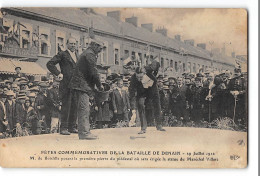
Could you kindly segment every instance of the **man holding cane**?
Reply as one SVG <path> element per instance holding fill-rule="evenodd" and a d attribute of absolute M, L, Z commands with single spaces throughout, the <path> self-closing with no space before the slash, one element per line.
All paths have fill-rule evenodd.
<path fill-rule="evenodd" d="M 62 102 L 61 113 L 61 119 L 60 134 L 65 135 L 70 135 L 70 132 L 77 133 L 76 122 L 76 105 L 75 100 L 76 102 L 75 95 L 72 91 L 68 86 L 69 82 L 70 82 L 72 73 L 76 66 L 76 63 L 78 59 L 78 55 L 76 51 L 76 42 L 75 38 L 69 38 L 67 42 L 67 48 L 69 48 L 65 51 L 61 51 L 56 55 L 49 61 L 48 62 L 46 66 L 50 72 L 58 77 L 60 81 L 59 94 Z M 57 70 L 56 64 L 59 64 L 61 71 Z"/>

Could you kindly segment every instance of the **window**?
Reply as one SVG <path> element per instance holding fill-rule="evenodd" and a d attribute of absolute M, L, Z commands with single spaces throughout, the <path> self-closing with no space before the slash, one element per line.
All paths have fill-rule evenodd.
<path fill-rule="evenodd" d="M 129 56 L 129 50 L 124 50 L 124 54 L 126 58 L 127 57 Z"/>
<path fill-rule="evenodd" d="M 193 72 L 196 73 L 196 63 L 193 63 Z"/>
<path fill-rule="evenodd" d="M 66 36 L 65 32 L 57 30 L 56 33 L 56 53 L 57 53 L 62 50 L 63 51 L 67 50 L 66 49 Z"/>
<path fill-rule="evenodd" d="M 149 58 L 145 53 L 144 56 L 144 61 L 145 59 L 144 64 L 147 65 L 149 64 Z"/>
<path fill-rule="evenodd" d="M 140 62 L 141 66 L 143 64 L 142 53 L 138 53 L 138 55 Z"/>
<path fill-rule="evenodd" d="M 186 72 L 186 65 L 187 64 L 183 63 L 183 72 Z"/>
<path fill-rule="evenodd" d="M 134 59 L 135 57 L 135 52 L 133 51 L 131 55 L 131 58 Z"/>
<path fill-rule="evenodd" d="M 114 61 L 115 65 L 119 65 L 119 50 L 118 49 L 114 49 Z"/>
<path fill-rule="evenodd" d="M 173 68 L 173 60 L 170 60 L 170 67 Z"/>
<path fill-rule="evenodd" d="M 181 74 L 182 72 L 182 64 L 180 60 L 178 66 L 179 67 L 178 70 Z"/>
<path fill-rule="evenodd" d="M 187 67 L 187 72 L 191 73 L 191 62 L 188 62 Z"/>
<path fill-rule="evenodd" d="M 166 68 L 169 68 L 170 66 L 170 64 L 169 59 L 166 59 Z"/>
<path fill-rule="evenodd" d="M 178 72 L 178 64 L 179 63 L 175 62 L 175 71 Z"/>
<path fill-rule="evenodd" d="M 161 58 L 161 68 L 164 68 L 164 58 Z"/>
<path fill-rule="evenodd" d="M 47 43 L 43 42 L 42 41 L 41 45 L 40 49 L 41 47 L 41 52 L 40 53 L 44 55 L 48 55 L 48 47 Z M 46 39 L 44 40 L 48 40 L 48 36 L 44 35 L 42 36 Z"/>
<path fill-rule="evenodd" d="M 31 47 L 32 39 L 32 26 L 29 24 L 24 23 L 20 23 L 20 48 L 30 49 L 29 48 Z"/>
<path fill-rule="evenodd" d="M 39 27 L 39 48 L 40 52 L 38 52 L 42 55 L 50 55 L 51 46 L 50 41 L 50 29 L 48 28 L 43 27 Z"/>
<path fill-rule="evenodd" d="M 101 64 L 108 64 L 108 53 L 107 55 L 108 47 L 108 42 L 105 41 L 104 43 L 104 47 L 101 53 Z"/>

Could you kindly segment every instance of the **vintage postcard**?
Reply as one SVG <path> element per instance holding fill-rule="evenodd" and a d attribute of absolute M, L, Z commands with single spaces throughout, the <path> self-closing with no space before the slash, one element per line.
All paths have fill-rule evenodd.
<path fill-rule="evenodd" d="M 247 10 L 241 9 L 122 8 L 91 8 L 1 7 L 0 13 L 0 167 L 80 167 L 95 168 L 99 167 L 120 168 L 247 168 L 248 158 L 248 84 Z"/>

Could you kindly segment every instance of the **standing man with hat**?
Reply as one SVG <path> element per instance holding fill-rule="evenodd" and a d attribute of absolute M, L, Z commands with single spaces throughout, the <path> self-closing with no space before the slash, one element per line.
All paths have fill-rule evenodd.
<path fill-rule="evenodd" d="M 5 104 L 4 104 L 6 100 L 6 93 L 5 95 L 3 91 L 1 91 L 0 94 L 0 133 L 6 132 L 7 127 L 8 123 L 6 115 L 6 111 Z"/>
<path fill-rule="evenodd" d="M 90 96 L 93 96 L 95 88 L 96 87 L 101 91 L 103 89 L 98 72 L 96 62 L 97 62 L 98 54 L 102 51 L 103 43 L 95 40 L 92 40 L 88 49 L 85 50 L 80 56 L 71 80 L 69 84 L 69 88 L 73 89 L 77 96 L 77 104 L 78 126 L 78 135 L 80 140 L 86 140 L 97 139 L 97 136 L 93 135 L 90 131 L 90 125 L 89 118 L 90 114 L 89 99 Z"/>
<path fill-rule="evenodd" d="M 14 76 L 14 80 L 18 78 L 24 77 L 27 78 L 27 76 L 23 73 L 21 73 L 21 67 L 17 66 L 18 67 L 15 67 L 16 74 Z"/>
<path fill-rule="evenodd" d="M 70 132 L 77 132 L 76 125 L 76 112 L 76 106 L 75 99 L 76 99 L 75 95 L 72 90 L 68 86 L 69 83 L 71 79 L 72 74 L 76 66 L 76 64 L 78 59 L 78 55 L 76 51 L 76 39 L 71 37 L 70 37 L 67 42 L 67 48 L 69 48 L 65 51 L 61 51 L 56 55 L 47 63 L 47 67 L 50 72 L 55 75 L 60 79 L 60 83 L 59 92 L 62 103 L 61 112 L 61 125 L 60 134 L 65 135 L 70 135 Z M 59 64 L 61 71 L 57 70 L 56 64 Z"/>
<path fill-rule="evenodd" d="M 6 116 L 8 123 L 8 128 L 11 132 L 16 126 L 15 115 L 15 105 L 14 96 L 15 96 L 14 92 L 9 90 L 9 91 L 6 92 L 7 98 L 6 102 L 5 103 L 6 112 Z"/>

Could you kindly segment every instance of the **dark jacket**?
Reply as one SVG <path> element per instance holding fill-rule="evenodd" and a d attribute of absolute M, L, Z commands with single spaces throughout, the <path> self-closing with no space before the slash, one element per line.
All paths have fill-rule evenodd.
<path fill-rule="evenodd" d="M 4 106 L 3 108 L 2 103 L 0 103 L 0 133 L 4 132 L 6 129 L 5 125 L 2 123 L 6 120 L 4 120 L 4 116 L 6 115 L 4 111 Z"/>
<path fill-rule="evenodd" d="M 76 65 L 76 64 L 67 50 L 66 51 L 62 51 L 60 52 L 56 55 L 49 61 L 48 61 L 46 65 L 49 71 L 53 74 L 57 76 L 61 73 L 63 74 L 63 79 L 60 83 L 59 91 L 61 96 L 66 96 L 69 82 L 70 82 L 73 71 L 75 69 Z M 61 71 L 58 70 L 56 66 L 56 64 L 59 64 L 60 68 Z M 78 56 L 77 54 L 76 52 L 76 56 Z"/>
<path fill-rule="evenodd" d="M 41 119 L 44 114 L 46 116 L 48 114 L 49 110 L 47 98 L 42 92 L 39 92 L 35 100 L 35 108 L 38 115 L 40 119 Z M 37 106 L 40 106 L 40 109 L 37 108 Z"/>
<path fill-rule="evenodd" d="M 6 109 L 6 115 L 8 122 L 8 127 L 11 131 L 12 130 L 14 129 L 16 125 L 15 112 L 15 102 L 14 100 L 11 106 L 8 101 L 8 99 L 5 103 Z"/>
<path fill-rule="evenodd" d="M 80 56 L 78 61 L 74 72 L 71 80 L 69 84 L 69 88 L 76 90 L 82 91 L 88 94 L 89 95 L 93 95 L 95 84 L 100 90 L 101 84 L 97 68 L 96 63 L 97 54 L 90 48 L 89 48 L 83 52 Z"/>
<path fill-rule="evenodd" d="M 137 74 L 133 74 L 130 80 L 129 93 L 131 109 L 136 109 L 136 100 L 139 98 L 146 97 L 147 95 L 147 91 L 143 86 L 142 82 L 137 80 L 136 75 Z"/>
<path fill-rule="evenodd" d="M 20 123 L 20 125 L 23 125 L 24 122 L 26 122 L 26 118 L 27 112 L 24 106 L 24 104 L 22 104 L 19 102 L 17 102 L 15 108 L 15 115 L 16 123 Z"/>
<path fill-rule="evenodd" d="M 61 104 L 58 91 L 58 88 L 54 88 L 55 87 L 51 88 L 51 89 L 47 91 L 47 97 L 48 107 L 51 109 L 49 109 L 51 112 L 52 117 L 59 117 L 60 112 L 59 107 Z"/>
<path fill-rule="evenodd" d="M 113 109 L 116 110 L 117 110 L 117 114 L 122 114 L 126 112 L 127 112 L 128 109 L 130 109 L 130 105 L 128 96 L 126 91 L 124 90 L 120 91 L 122 92 L 122 97 L 118 89 L 115 89 L 112 94 L 112 99 Z"/>

